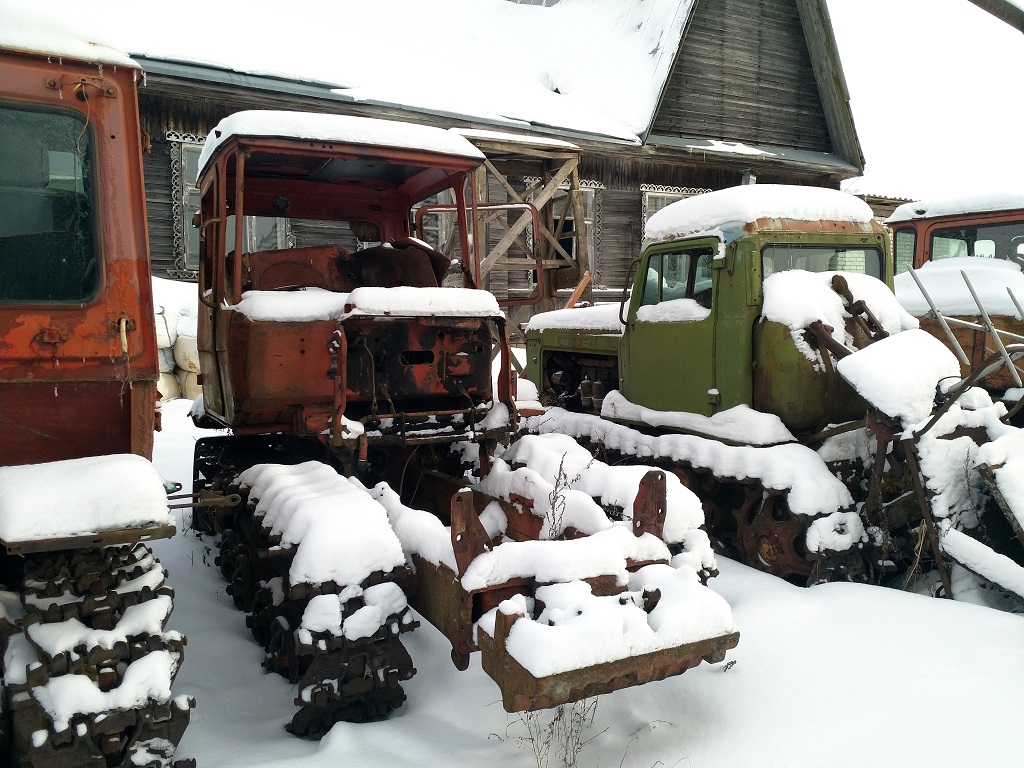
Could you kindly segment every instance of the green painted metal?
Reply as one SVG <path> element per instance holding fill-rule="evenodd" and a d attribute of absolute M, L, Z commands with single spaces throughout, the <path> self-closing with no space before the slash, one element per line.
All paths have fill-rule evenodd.
<path fill-rule="evenodd" d="M 629 401 L 653 409 L 710 415 L 741 404 L 779 415 L 795 432 L 813 432 L 828 423 L 852 418 L 864 406 L 830 367 L 818 371 L 798 352 L 788 328 L 762 320 L 762 249 L 769 244 L 876 247 L 884 254 L 883 281 L 892 289 L 893 268 L 889 240 L 880 223 L 856 224 L 849 222 L 801 222 L 764 220 L 728 228 L 720 237 L 697 237 L 650 244 L 641 255 L 632 291 L 624 311 L 625 325 L 622 335 L 565 329 L 532 331 L 527 336 L 527 376 L 544 391 L 544 361 L 556 351 L 573 356 L 617 358 L 619 389 Z M 710 311 L 706 318 L 654 322 L 644 319 L 641 307 L 652 300 L 650 276 L 669 256 L 710 250 L 716 255 L 711 266 Z M 662 284 L 665 297 L 673 299 L 672 288 Z M 693 289 L 705 290 L 703 283 L 695 279 Z"/>

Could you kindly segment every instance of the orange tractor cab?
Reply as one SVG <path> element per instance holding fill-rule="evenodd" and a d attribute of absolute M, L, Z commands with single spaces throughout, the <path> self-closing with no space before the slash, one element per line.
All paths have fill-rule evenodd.
<path fill-rule="evenodd" d="M 186 765 L 172 757 L 195 701 L 170 696 L 170 687 L 183 656 L 184 637 L 164 631 L 173 598 L 165 572 L 142 541 L 175 534 L 162 479 L 150 462 L 156 416 L 158 366 L 150 275 L 136 87 L 141 70 L 123 54 L 23 20 L 5 17 L 0 33 L 0 395 L 0 762 L 5 766 L 73 766 Z M 27 29 L 48 31 L 26 36 Z"/>

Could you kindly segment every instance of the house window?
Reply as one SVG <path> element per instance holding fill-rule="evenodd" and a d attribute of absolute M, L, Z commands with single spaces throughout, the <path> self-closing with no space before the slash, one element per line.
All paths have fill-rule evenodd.
<path fill-rule="evenodd" d="M 197 184 L 198 166 L 204 138 L 185 133 L 169 132 L 165 135 L 170 147 L 171 170 L 174 264 L 168 275 L 175 278 L 194 279 L 197 275 L 199 251 L 199 232 L 192 227 L 192 217 L 199 207 L 199 192 Z"/>
<path fill-rule="evenodd" d="M 699 188 L 677 187 L 644 184 L 640 186 L 643 197 L 642 208 L 644 226 L 653 214 L 670 204 L 682 199 L 712 191 L 709 189 Z"/>

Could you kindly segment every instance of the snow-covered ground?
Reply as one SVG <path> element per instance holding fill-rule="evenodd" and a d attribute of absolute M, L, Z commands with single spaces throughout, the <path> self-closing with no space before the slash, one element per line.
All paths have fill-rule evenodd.
<path fill-rule="evenodd" d="M 841 766 L 888 765 L 941 767 L 1021 764 L 1022 756 L 1017 729 L 1024 678 L 1024 617 L 961 602 L 956 603 L 864 585 L 832 584 L 802 589 L 719 557 L 720 574 L 710 585 L 729 602 L 742 639 L 723 664 L 701 666 L 679 677 L 600 696 L 579 766 Z M 289 768 L 327 766 L 536 766 L 522 717 L 503 712 L 498 689 L 482 671 L 476 656 L 467 672 L 458 672 L 450 662 L 448 641 L 426 623 L 404 639 L 419 673 L 405 685 L 409 701 L 385 722 L 337 725 L 321 742 L 301 741 L 283 730 L 294 711 L 295 687 L 260 667 L 264 652 L 253 640 L 213 564 L 213 542 L 181 531 L 175 538 L 154 544 L 177 592 L 171 626 L 189 636 L 185 662 L 174 688 L 199 698 L 192 722 L 179 748 L 178 757 L 195 757 L 202 767 Z M 155 464 L 164 477 L 190 486 L 193 445 L 199 435 L 186 415 L 190 401 L 178 400 L 163 404 L 163 431 L 157 434 Z M 560 765 L 553 744 L 548 765 Z M 188 514 L 178 513 L 182 531 Z"/>

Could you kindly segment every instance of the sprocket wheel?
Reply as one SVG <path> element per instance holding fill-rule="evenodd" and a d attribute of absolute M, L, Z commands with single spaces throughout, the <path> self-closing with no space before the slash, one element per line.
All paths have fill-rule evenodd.
<path fill-rule="evenodd" d="M 751 485 L 746 491 L 743 504 L 733 510 L 736 526 L 736 540 L 734 544 L 742 554 L 744 562 L 750 566 L 785 579 L 801 586 L 806 585 L 814 565 L 807 552 L 805 543 L 806 523 L 790 512 L 780 493 Z"/>

